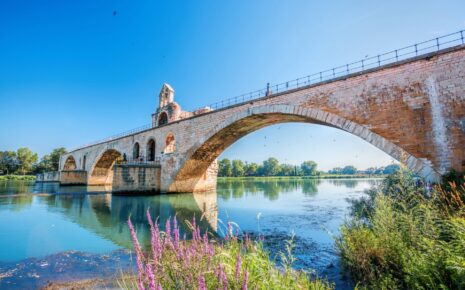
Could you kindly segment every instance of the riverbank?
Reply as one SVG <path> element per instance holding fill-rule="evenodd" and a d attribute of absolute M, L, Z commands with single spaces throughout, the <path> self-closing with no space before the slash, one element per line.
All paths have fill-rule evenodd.
<path fill-rule="evenodd" d="M 34 175 L 0 175 L 0 181 L 6 181 L 10 180 L 21 181 L 34 181 L 36 180 L 36 176 Z"/>
<path fill-rule="evenodd" d="M 365 174 L 322 174 L 324 175 L 304 176 L 254 176 L 232 177 L 218 177 L 218 181 L 239 180 L 261 181 L 264 180 L 281 180 L 304 179 L 340 179 L 375 178 L 384 178 L 389 175 L 379 174 L 375 175 Z"/>
<path fill-rule="evenodd" d="M 416 180 L 411 172 L 400 171 L 385 179 L 380 187 L 368 192 L 368 196 L 360 200 L 354 200 L 352 208 L 353 219 L 346 222 L 341 229 L 341 235 L 337 241 L 344 268 L 350 272 L 355 283 L 364 289 L 425 289 L 465 289 L 465 183 L 462 178 L 454 178 L 456 181 L 444 180 L 443 185 L 436 185 L 432 190 L 428 190 Z"/>
<path fill-rule="evenodd" d="M 129 277 L 120 281 L 121 288 L 128 289 L 245 289 L 334 289 L 334 285 L 316 277 L 311 279 L 306 272 L 293 269 L 292 264 L 296 261 L 291 250 L 295 247 L 293 238 L 286 242 L 286 250 L 280 253 L 281 261 L 279 268 L 270 258 L 270 254 L 263 248 L 261 239 L 254 241 L 246 235 L 238 235 L 239 229 L 235 223 L 228 222 L 224 229 L 225 233 L 224 239 L 213 238 L 207 231 L 202 233 L 194 218 L 190 224 L 192 239 L 181 238 L 180 231 L 176 217 L 172 219 L 168 218 L 164 232 L 160 231 L 157 217 L 154 223 L 147 209 L 147 220 L 150 225 L 151 239 L 151 248 L 149 252 L 144 252 L 140 246 L 136 232 L 130 218 L 128 220 L 128 225 L 132 238 L 138 272 L 138 276 Z"/>

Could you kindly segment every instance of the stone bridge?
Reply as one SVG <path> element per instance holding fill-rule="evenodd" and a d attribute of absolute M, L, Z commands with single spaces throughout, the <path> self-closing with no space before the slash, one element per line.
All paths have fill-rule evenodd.
<path fill-rule="evenodd" d="M 152 116 L 152 124 L 147 128 L 106 141 L 83 147 L 61 157 L 60 168 L 60 181 L 64 184 L 113 185 L 113 192 L 199 192 L 216 188 L 217 157 L 229 146 L 242 137 L 261 128 L 279 123 L 292 122 L 302 122 L 333 127 L 346 131 L 365 140 L 401 162 L 429 181 L 438 181 L 441 174 L 451 169 L 461 171 L 465 170 L 465 45 L 459 45 L 450 48 L 437 51 L 310 85 L 303 86 L 278 93 L 269 88 L 265 96 L 214 110 L 208 107 L 194 112 L 184 112 L 174 100 L 174 90 L 165 83 L 159 95 L 159 107 Z"/>

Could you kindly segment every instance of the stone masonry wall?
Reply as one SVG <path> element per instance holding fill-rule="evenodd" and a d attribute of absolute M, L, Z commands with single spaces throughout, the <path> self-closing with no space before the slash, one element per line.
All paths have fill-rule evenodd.
<path fill-rule="evenodd" d="M 63 185 L 83 185 L 87 184 L 87 172 L 83 170 L 64 170 L 60 172 L 60 184 Z"/>
<path fill-rule="evenodd" d="M 161 172 L 159 166 L 136 164 L 130 164 L 126 165 L 115 165 L 114 168 L 112 189 L 113 193 L 125 194 L 144 193 L 160 193 L 160 176 Z"/>

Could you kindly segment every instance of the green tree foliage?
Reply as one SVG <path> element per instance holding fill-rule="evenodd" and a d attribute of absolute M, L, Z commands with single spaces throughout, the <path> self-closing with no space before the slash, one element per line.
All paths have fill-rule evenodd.
<path fill-rule="evenodd" d="M 357 173 L 357 169 L 353 166 L 351 165 L 347 165 L 349 166 L 345 166 L 342 170 L 342 173 L 345 174 L 353 174 Z"/>
<path fill-rule="evenodd" d="M 59 168 L 59 164 L 60 156 L 67 153 L 66 149 L 62 147 L 54 149 L 50 154 L 48 154 L 44 155 L 41 159 L 41 160 L 35 167 L 35 172 L 38 173 L 53 171 L 57 171 Z"/>
<path fill-rule="evenodd" d="M 258 168 L 259 168 L 258 164 L 255 163 L 245 164 L 245 175 L 248 176 L 257 176 L 258 172 Z"/>
<path fill-rule="evenodd" d="M 239 160 L 233 160 L 232 165 L 232 175 L 236 177 L 239 177 L 244 176 L 245 172 L 245 166 L 243 161 Z"/>
<path fill-rule="evenodd" d="M 344 170 L 340 167 L 336 167 L 328 171 L 329 174 L 342 174 L 342 170 Z"/>
<path fill-rule="evenodd" d="M 275 158 L 271 157 L 269 158 L 263 162 L 263 175 L 266 176 L 276 176 L 280 171 L 280 165 L 279 161 Z"/>
<path fill-rule="evenodd" d="M 29 172 L 30 172 L 34 164 L 38 159 L 38 155 L 30 150 L 30 149 L 26 147 L 23 147 L 18 149 L 16 153 L 18 161 L 18 172 L 23 175 L 24 175 Z"/>
<path fill-rule="evenodd" d="M 333 174 L 355 174 L 357 173 L 357 169 L 353 166 L 351 165 L 349 165 L 342 168 L 340 167 L 333 168 L 333 169 L 328 171 L 328 173 Z"/>
<path fill-rule="evenodd" d="M 280 168 L 279 175 L 282 176 L 296 176 L 298 172 L 296 172 L 297 170 L 296 166 L 289 164 L 282 164 L 281 166 L 280 164 Z"/>
<path fill-rule="evenodd" d="M 308 176 L 315 175 L 317 171 L 317 163 L 313 161 L 306 161 L 302 163 L 300 167 L 301 167 L 302 173 L 303 175 Z"/>
<path fill-rule="evenodd" d="M 11 174 L 15 173 L 18 168 L 19 163 L 17 157 L 16 152 L 12 151 L 0 151 L 0 171 L 2 171 L 4 175 L 5 174 Z"/>
<path fill-rule="evenodd" d="M 392 164 L 387 166 L 383 169 L 383 174 L 392 174 L 400 170 L 400 165 L 396 164 Z"/>
<path fill-rule="evenodd" d="M 219 168 L 218 175 L 222 177 L 228 177 L 232 176 L 232 168 L 230 160 L 225 158 L 226 159 L 222 159 L 219 163 Z"/>

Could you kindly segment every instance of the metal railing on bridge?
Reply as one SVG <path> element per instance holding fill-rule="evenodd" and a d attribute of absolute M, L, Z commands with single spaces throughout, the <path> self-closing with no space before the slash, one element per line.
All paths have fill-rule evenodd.
<path fill-rule="evenodd" d="M 451 48 L 456 46 L 465 45 L 465 29 L 457 32 L 445 35 L 381 54 L 319 72 L 302 77 L 277 84 L 272 85 L 268 84 L 265 88 L 254 91 L 234 97 L 222 100 L 192 111 L 205 112 L 196 114 L 197 115 L 205 114 L 209 111 L 203 109 L 207 108 L 214 110 L 222 109 L 259 99 L 272 96 L 275 94 L 312 85 L 317 85 L 357 73 L 360 73 L 386 65 L 391 64 L 430 53 L 436 52 L 442 49 Z M 132 135 L 152 128 L 152 124 L 149 124 L 94 142 L 79 147 L 72 150 L 72 151 Z"/>

